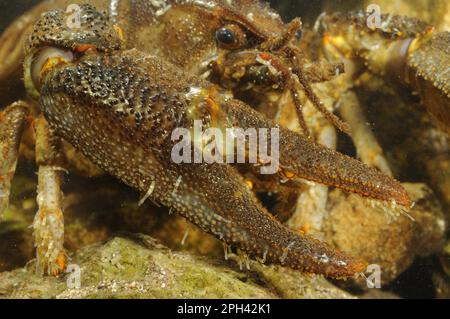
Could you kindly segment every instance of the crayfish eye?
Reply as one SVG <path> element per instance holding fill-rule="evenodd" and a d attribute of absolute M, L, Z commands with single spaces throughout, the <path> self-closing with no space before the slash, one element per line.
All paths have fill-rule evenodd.
<path fill-rule="evenodd" d="M 225 26 L 218 29 L 215 36 L 217 41 L 220 46 L 226 49 L 234 49 L 245 46 L 247 42 L 246 35 L 240 26 L 233 24 L 229 24 Z"/>
<path fill-rule="evenodd" d="M 219 29 L 216 32 L 216 38 L 219 43 L 229 46 L 235 44 L 237 40 L 235 33 L 231 30 L 227 28 L 224 27 Z"/>

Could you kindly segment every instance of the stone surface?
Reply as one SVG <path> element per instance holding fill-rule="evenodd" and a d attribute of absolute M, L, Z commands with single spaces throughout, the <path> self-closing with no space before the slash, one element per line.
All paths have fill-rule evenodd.
<path fill-rule="evenodd" d="M 68 283 L 74 283 L 74 273 L 68 274 L 61 278 L 45 277 L 37 276 L 34 271 L 34 260 L 24 268 L 0 274 L 0 298 L 282 298 L 352 298 L 349 294 L 337 288 L 321 277 L 303 274 L 291 270 L 261 265 L 255 262 L 250 263 L 251 270 L 240 270 L 235 262 L 203 257 L 181 252 L 174 252 L 159 243 L 151 237 L 143 235 L 125 235 L 108 240 L 101 244 L 96 244 L 82 249 L 71 257 L 71 265 L 79 265 L 81 287 L 77 289 L 68 289 Z"/>
<path fill-rule="evenodd" d="M 341 250 L 345 251 L 364 259 L 370 264 L 376 264 L 381 267 L 382 275 L 382 286 L 388 284 L 411 265 L 416 256 L 428 256 L 440 251 L 444 243 L 446 226 L 445 218 L 438 202 L 432 191 L 423 184 L 403 184 L 416 205 L 407 215 L 389 207 L 376 205 L 372 207 L 371 202 L 356 195 L 345 194 L 338 190 L 331 191 L 329 199 L 329 213 L 324 223 L 323 230 L 326 240 Z M 359 280 L 360 287 L 366 287 L 365 281 Z"/>

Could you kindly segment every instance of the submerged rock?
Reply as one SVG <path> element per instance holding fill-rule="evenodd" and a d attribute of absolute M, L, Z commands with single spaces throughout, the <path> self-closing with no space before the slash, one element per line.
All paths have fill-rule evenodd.
<path fill-rule="evenodd" d="M 151 237 L 143 235 L 128 235 L 113 238 L 101 244 L 96 244 L 82 249 L 73 255 L 70 262 L 73 269 L 80 269 L 80 288 L 71 288 L 70 283 L 76 283 L 75 273 L 66 274 L 63 278 L 42 277 L 35 274 L 34 270 L 35 262 L 31 262 L 24 268 L 0 274 L 0 298 L 279 298 L 283 297 L 296 298 L 352 298 L 349 294 L 337 288 L 320 276 L 306 275 L 291 270 L 265 266 L 254 262 L 249 263 L 252 270 L 240 271 L 235 263 L 211 258 L 201 257 L 183 252 L 174 252 L 159 243 Z"/>
<path fill-rule="evenodd" d="M 389 283 L 412 264 L 416 256 L 428 256 L 440 251 L 444 244 L 446 227 L 446 221 L 438 201 L 431 190 L 423 184 L 403 184 L 415 205 L 408 215 L 404 213 L 396 216 L 399 212 L 390 208 L 377 205 L 372 207 L 367 200 L 358 196 L 346 194 L 338 190 L 330 191 L 329 204 L 329 213 L 324 222 L 323 230 L 326 240 L 341 250 L 351 253 L 365 260 L 370 264 L 376 264 L 380 266 L 382 272 L 381 276 L 382 286 Z M 362 279 L 358 281 L 361 287 L 367 287 L 366 281 Z"/>

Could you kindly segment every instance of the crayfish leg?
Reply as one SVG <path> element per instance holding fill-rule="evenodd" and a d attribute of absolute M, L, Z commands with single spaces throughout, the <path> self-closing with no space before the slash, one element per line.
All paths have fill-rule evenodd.
<path fill-rule="evenodd" d="M 43 117 L 39 117 L 34 123 L 36 138 L 36 162 L 39 167 L 38 172 L 38 190 L 37 201 L 39 209 L 35 217 L 33 225 L 37 259 L 37 272 L 56 276 L 65 270 L 66 264 L 66 254 L 64 248 L 64 222 L 62 205 L 63 199 L 63 194 L 60 188 L 63 176 L 64 169 L 60 167 L 59 141 L 53 134 L 49 127 L 47 122 Z"/>
<path fill-rule="evenodd" d="M 6 108 L 4 111 L 0 112 L 0 218 L 9 205 L 9 201 L 11 182 L 15 173 L 19 154 L 20 141 L 26 125 L 26 118 L 28 113 L 28 109 L 25 102 L 20 101 L 14 103 Z"/>

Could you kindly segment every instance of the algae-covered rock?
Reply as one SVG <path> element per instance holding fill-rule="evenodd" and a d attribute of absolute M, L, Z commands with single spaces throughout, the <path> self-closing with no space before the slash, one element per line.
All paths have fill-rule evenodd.
<path fill-rule="evenodd" d="M 261 265 L 255 262 L 249 263 L 252 270 L 240 271 L 235 262 L 196 256 L 183 252 L 174 252 L 159 243 L 151 237 L 143 235 L 126 235 L 109 240 L 101 244 L 96 244 L 82 249 L 71 257 L 69 269 L 75 270 L 79 269 L 79 278 L 75 271 L 60 278 L 42 277 L 35 274 L 33 261 L 24 268 L 0 274 L 0 298 L 7 298 L 278 298 L 282 297 L 301 298 L 347 298 L 352 297 L 331 284 L 321 277 L 304 275 L 298 272 Z M 77 277 L 81 286 L 76 289 Z"/>
<path fill-rule="evenodd" d="M 350 294 L 339 289 L 321 276 L 303 274 L 298 271 L 281 267 L 267 267 L 256 262 L 252 264 L 251 269 L 255 270 L 260 278 L 269 283 L 272 288 L 277 292 L 279 296 L 283 298 L 294 299 L 300 298 L 309 299 L 324 299 L 337 298 L 342 299 L 357 298 Z"/>

